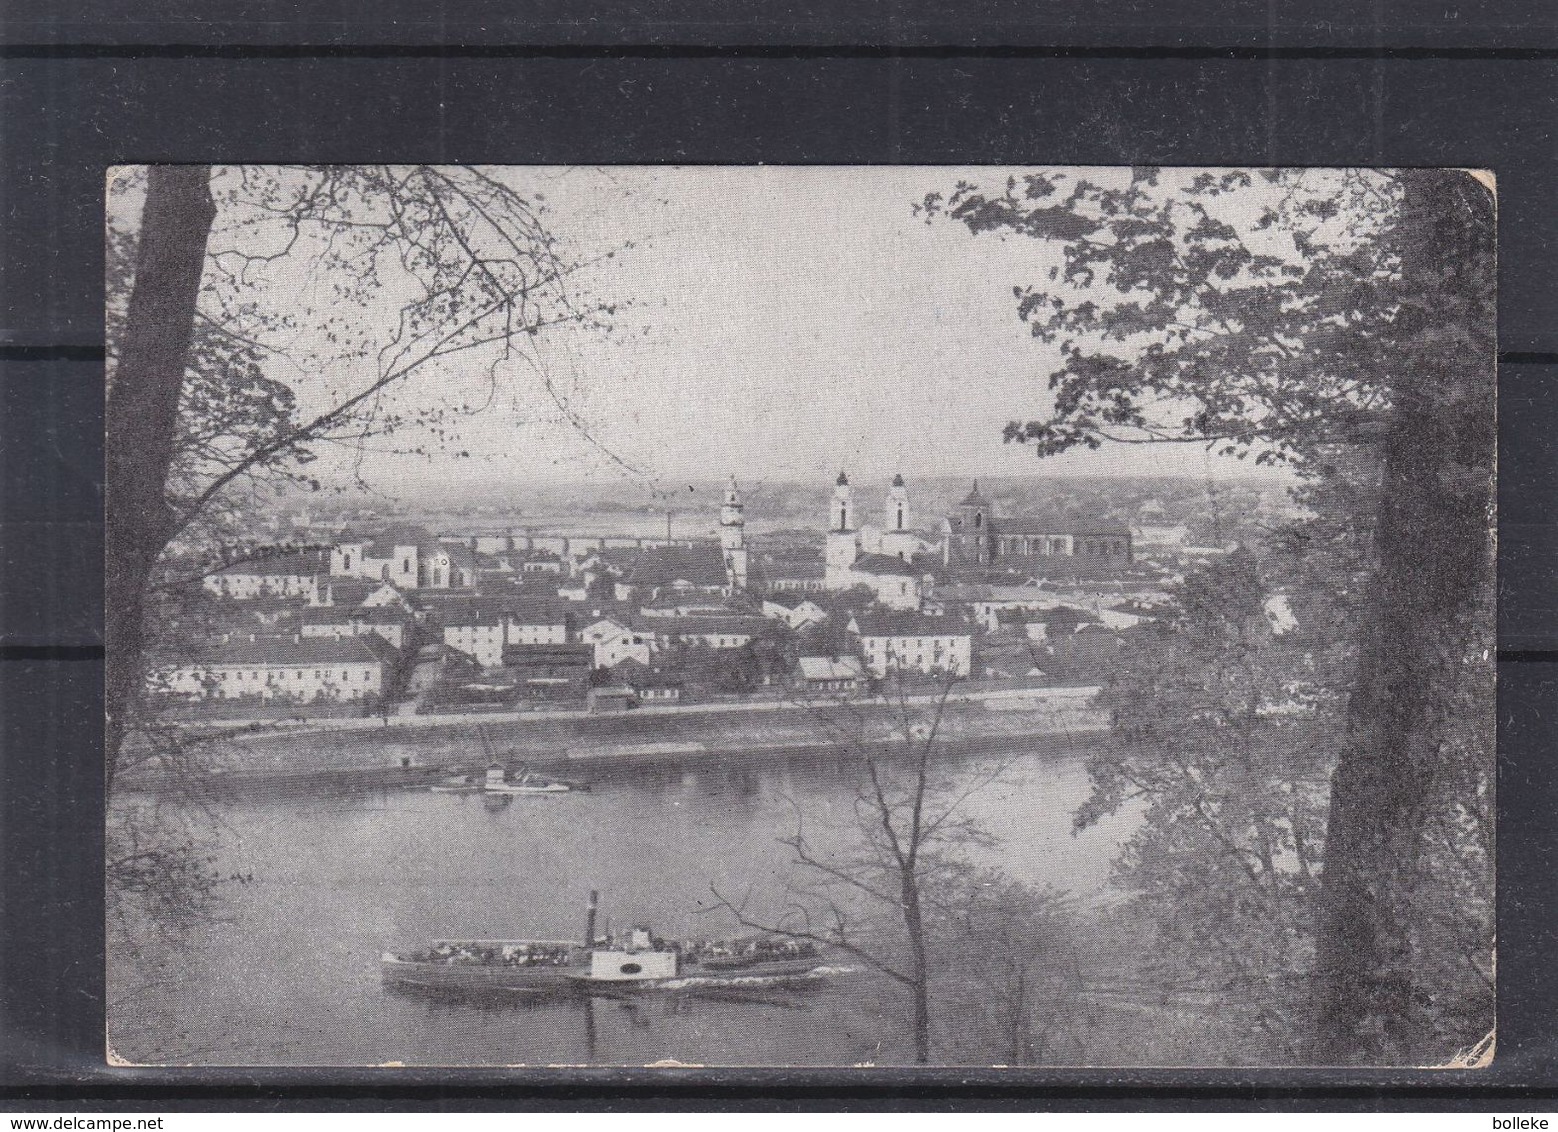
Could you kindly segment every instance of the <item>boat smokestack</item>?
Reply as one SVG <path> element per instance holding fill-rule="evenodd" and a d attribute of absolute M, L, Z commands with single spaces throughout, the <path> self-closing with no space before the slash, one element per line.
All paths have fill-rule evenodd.
<path fill-rule="evenodd" d="M 585 939 L 585 946 L 594 947 L 596 940 L 596 922 L 598 906 L 598 890 L 590 890 L 587 908 Z"/>

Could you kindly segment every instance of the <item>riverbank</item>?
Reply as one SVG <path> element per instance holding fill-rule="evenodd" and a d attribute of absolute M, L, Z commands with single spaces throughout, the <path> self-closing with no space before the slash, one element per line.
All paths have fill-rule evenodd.
<path fill-rule="evenodd" d="M 296 736 L 316 733 L 399 730 L 433 730 L 543 721 L 600 718 L 599 714 L 580 708 L 441 713 L 259 718 L 241 718 L 181 721 L 179 725 L 192 732 L 207 732 L 241 740 L 277 733 Z M 939 694 L 920 694 L 899 698 L 865 697 L 842 700 L 768 700 L 752 702 L 649 705 L 636 706 L 629 715 L 633 718 L 785 711 L 829 711 L 847 708 L 933 706 L 943 701 Z M 983 703 L 1020 710 L 1024 707 L 1074 707 L 1083 705 L 1100 691 L 1096 685 L 988 689 L 961 693 L 946 698 L 947 704 Z"/>
<path fill-rule="evenodd" d="M 135 776 L 125 783 L 125 790 L 152 793 L 174 793 L 210 801 L 255 798 L 323 797 L 430 787 L 451 775 L 480 773 L 481 763 L 453 763 L 438 765 L 385 766 L 315 770 L 220 770 L 196 776 L 153 771 Z M 646 745 L 587 756 L 528 760 L 525 768 L 565 780 L 586 791 L 595 782 L 658 768 L 719 766 L 757 771 L 792 763 L 855 757 L 894 758 L 908 749 L 908 741 L 899 739 L 864 743 L 845 749 L 830 743 L 796 745 L 768 744 L 713 748 L 683 744 Z M 982 760 L 1036 755 L 1067 755 L 1096 740 L 1102 729 L 1083 729 L 1064 733 L 1001 735 L 938 739 L 934 754 L 938 760 Z"/>
<path fill-rule="evenodd" d="M 1096 737 L 1108 724 L 1074 688 L 1062 695 L 990 696 L 948 702 L 888 703 L 879 700 L 812 706 L 806 710 L 738 709 L 741 705 L 643 709 L 624 714 L 532 713 L 510 719 L 461 716 L 418 727 L 248 731 L 216 737 L 204 745 L 202 785 L 211 789 L 238 790 L 263 787 L 304 793 L 427 784 L 442 775 L 478 770 L 493 761 L 545 771 L 565 778 L 588 779 L 611 767 L 712 760 L 741 765 L 869 751 L 888 755 L 910 740 L 923 740 L 934 725 L 939 751 L 971 757 L 1014 753 L 1073 737 Z M 188 787 L 192 776 L 158 768 L 154 762 L 125 781 L 125 787 L 162 790 Z"/>

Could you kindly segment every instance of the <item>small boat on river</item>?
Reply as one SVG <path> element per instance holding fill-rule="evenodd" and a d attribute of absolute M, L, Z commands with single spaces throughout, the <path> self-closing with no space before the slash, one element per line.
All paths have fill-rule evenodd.
<path fill-rule="evenodd" d="M 487 769 L 484 776 L 479 777 L 473 774 L 450 776 L 430 787 L 431 791 L 438 793 L 479 793 L 489 795 L 524 796 L 541 796 L 571 793 L 574 788 L 573 784 L 524 771 L 510 781 L 505 768 L 495 761 Z"/>
<path fill-rule="evenodd" d="M 453 775 L 429 787 L 435 793 L 482 793 L 488 795 L 517 796 L 542 796 L 571 793 L 574 789 L 574 784 L 541 776 L 522 768 L 517 778 L 510 780 L 505 766 L 495 755 L 484 728 L 478 726 L 477 730 L 488 765 L 484 776 L 479 777 L 474 774 Z"/>
<path fill-rule="evenodd" d="M 517 779 L 509 782 L 502 767 L 495 765 L 488 769 L 483 788 L 487 794 L 526 796 L 531 795 L 547 795 L 569 793 L 572 789 L 571 784 L 539 776 L 523 770 Z"/>

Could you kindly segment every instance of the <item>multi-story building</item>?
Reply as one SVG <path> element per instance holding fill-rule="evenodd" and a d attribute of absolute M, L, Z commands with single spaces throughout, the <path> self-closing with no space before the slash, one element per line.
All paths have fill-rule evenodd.
<path fill-rule="evenodd" d="M 393 649 L 376 632 L 340 639 L 265 639 L 208 647 L 189 657 L 152 663 L 150 680 L 153 691 L 191 699 L 214 700 L 260 699 L 294 702 L 353 701 L 382 694 L 393 672 L 397 657 Z"/>
<path fill-rule="evenodd" d="M 329 572 L 329 552 L 315 550 L 307 550 L 270 554 L 260 554 L 214 571 L 205 577 L 203 584 L 208 591 L 219 596 L 241 600 L 269 597 L 296 597 L 311 603 L 317 602 L 321 583 Z"/>
<path fill-rule="evenodd" d="M 861 654 L 869 671 L 878 678 L 898 673 L 964 677 L 972 673 L 972 634 L 967 626 L 955 619 L 902 612 L 858 614 L 851 618 L 848 630 L 859 637 Z"/>
<path fill-rule="evenodd" d="M 635 635 L 653 639 L 655 648 L 664 650 L 676 646 L 701 646 L 718 649 L 731 649 L 744 647 L 756 639 L 764 630 L 765 619 L 760 616 L 733 615 L 725 616 L 636 617 L 631 619 L 631 628 Z"/>
<path fill-rule="evenodd" d="M 331 606 L 307 607 L 301 611 L 300 633 L 303 638 L 339 640 L 374 632 L 397 650 L 405 650 L 411 642 L 411 627 L 415 619 L 403 609 L 395 606 L 361 607 L 349 610 Z"/>
<path fill-rule="evenodd" d="M 438 612 L 445 644 L 472 657 L 485 668 L 502 665 L 505 647 L 518 645 L 564 645 L 569 639 L 570 615 L 560 602 L 515 602 L 508 600 L 472 598 L 468 600 L 441 603 Z"/>

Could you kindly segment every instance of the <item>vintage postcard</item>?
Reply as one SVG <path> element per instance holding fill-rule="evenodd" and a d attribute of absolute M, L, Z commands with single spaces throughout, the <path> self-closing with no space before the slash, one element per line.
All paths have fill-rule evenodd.
<path fill-rule="evenodd" d="M 1463 170 L 1193 168 L 152 166 L 113 169 L 107 192 L 108 1057 L 114 1064 L 248 1066 L 1482 1066 L 1494 1047 L 1493 588 L 1495 189 L 1490 174 Z"/>

